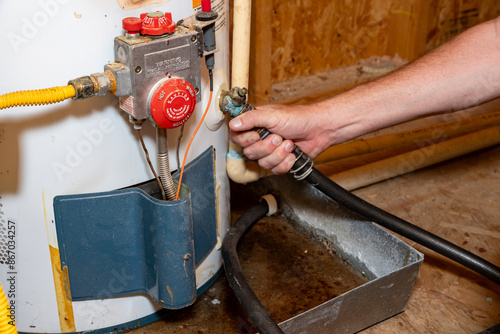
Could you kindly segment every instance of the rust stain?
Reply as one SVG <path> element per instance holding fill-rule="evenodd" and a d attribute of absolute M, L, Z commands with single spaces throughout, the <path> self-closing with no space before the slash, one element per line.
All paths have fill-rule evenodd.
<path fill-rule="evenodd" d="M 168 0 L 117 0 L 118 3 L 121 8 L 126 10 L 131 9 L 141 8 L 142 7 L 153 4 L 160 4 L 170 1 Z"/>
<path fill-rule="evenodd" d="M 50 244 L 53 239 L 50 232 L 50 224 L 48 219 L 45 195 L 42 191 L 42 202 L 43 204 L 44 216 L 49 244 L 49 249 L 52 267 L 53 277 L 58 310 L 61 330 L 63 332 L 76 332 L 76 328 L 74 314 L 69 285 L 69 281 L 67 268 L 65 268 L 64 273 L 61 269 L 61 265 L 59 249 Z"/>
<path fill-rule="evenodd" d="M 76 332 L 76 328 L 72 303 L 71 298 L 69 286 L 68 273 L 67 268 L 64 268 L 64 273 L 60 268 L 60 262 L 59 249 L 49 246 L 52 263 L 52 267 L 58 308 L 61 330 L 63 332 Z"/>
<path fill-rule="evenodd" d="M 174 302 L 174 297 L 171 289 L 170 286 L 165 287 L 167 288 L 167 293 L 168 291 L 171 301 L 172 306 Z"/>

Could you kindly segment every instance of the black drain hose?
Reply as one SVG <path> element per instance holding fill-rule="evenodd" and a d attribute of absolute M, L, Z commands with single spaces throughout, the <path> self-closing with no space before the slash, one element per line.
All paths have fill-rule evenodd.
<path fill-rule="evenodd" d="M 229 230 L 224 239 L 221 250 L 226 276 L 229 284 L 234 293 L 251 320 L 261 333 L 266 334 L 281 334 L 283 333 L 279 327 L 264 307 L 260 302 L 243 275 L 237 253 L 237 245 L 240 239 L 247 230 L 249 228 L 261 218 L 267 214 L 269 209 L 266 201 L 262 201 L 244 213 Z"/>
<path fill-rule="evenodd" d="M 371 204 L 351 193 L 337 184 L 313 167 L 313 161 L 308 157 L 296 146 L 292 152 L 296 157 L 296 161 L 290 172 L 292 173 L 297 180 L 306 180 L 312 185 L 336 202 L 362 215 L 368 219 L 400 235 L 416 242 L 432 250 L 453 260 L 478 273 L 500 285 L 500 268 L 478 256 L 448 241 L 406 221 L 383 210 Z M 259 135 L 262 140 L 271 134 L 266 128 L 254 129 Z"/>

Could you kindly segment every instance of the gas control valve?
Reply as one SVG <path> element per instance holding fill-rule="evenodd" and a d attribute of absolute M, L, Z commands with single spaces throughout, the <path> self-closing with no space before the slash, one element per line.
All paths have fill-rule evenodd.
<path fill-rule="evenodd" d="M 172 21 L 171 13 L 152 12 L 141 14 L 140 18 L 130 17 L 123 20 L 123 27 L 126 32 L 123 36 L 116 37 L 114 42 L 115 62 L 105 65 L 105 71 L 112 73 L 116 83 L 116 88 L 112 93 L 119 97 L 120 108 L 126 112 L 135 120 L 142 120 L 149 119 L 159 127 L 168 128 L 175 128 L 185 123 L 193 113 L 197 102 L 201 97 L 201 57 L 205 56 L 203 29 L 214 24 L 215 20 L 209 21 L 200 21 L 193 16 L 182 21 L 177 25 Z"/>

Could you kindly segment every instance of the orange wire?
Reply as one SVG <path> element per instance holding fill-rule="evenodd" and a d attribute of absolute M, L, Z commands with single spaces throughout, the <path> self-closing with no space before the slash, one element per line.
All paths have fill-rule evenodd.
<path fill-rule="evenodd" d="M 196 129 L 192 135 L 185 153 L 183 161 L 179 179 L 177 191 L 175 200 L 178 200 L 181 187 L 184 170 L 185 165 L 190 147 L 199 129 L 203 123 L 204 120 L 208 112 L 211 103 L 213 91 L 210 91 L 210 94 L 208 104 L 203 116 Z"/>

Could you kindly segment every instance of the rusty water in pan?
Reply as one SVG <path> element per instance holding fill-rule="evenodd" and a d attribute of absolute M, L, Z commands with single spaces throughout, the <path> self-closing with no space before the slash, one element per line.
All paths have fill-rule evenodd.
<path fill-rule="evenodd" d="M 293 223 L 288 223 L 282 215 L 265 217 L 249 229 L 239 242 L 238 250 L 239 259 L 245 276 L 258 298 L 277 323 L 282 322 L 366 283 L 368 280 L 337 256 L 307 233 L 297 230 Z M 260 199 L 244 187 L 232 184 L 231 193 L 232 223 Z M 252 333 L 252 330 L 244 331 L 249 322 L 242 322 L 243 318 L 248 321 L 244 312 L 239 306 L 232 312 L 233 317 L 239 320 L 240 332 Z M 244 200 L 235 200 L 239 198 Z"/>
<path fill-rule="evenodd" d="M 238 252 L 244 273 L 253 290 L 277 323 L 281 322 L 336 297 L 365 283 L 367 280 L 349 266 L 320 245 L 278 217 L 266 217 L 253 227 L 241 240 Z"/>

